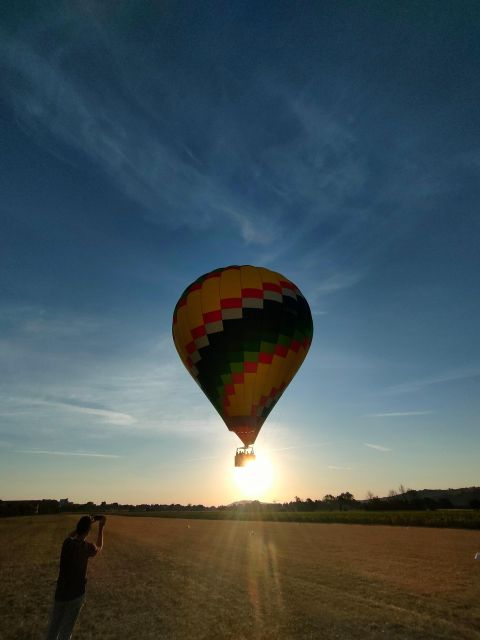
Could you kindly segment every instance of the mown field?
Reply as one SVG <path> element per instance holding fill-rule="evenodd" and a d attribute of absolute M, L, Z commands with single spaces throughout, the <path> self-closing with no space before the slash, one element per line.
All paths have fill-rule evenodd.
<path fill-rule="evenodd" d="M 432 528 L 267 522 L 220 521 L 110 516 L 105 531 L 105 549 L 90 562 L 87 603 L 80 616 L 74 637 L 79 640 L 100 637 L 107 640 L 122 639 L 225 640 L 337 639 L 480 640 L 480 563 L 472 559 L 480 546 L 480 534 L 474 531 Z M 65 515 L 12 518 L 0 520 L 0 636 L 3 640 L 44 638 L 57 573 L 59 549 L 65 535 L 73 528 L 78 516 Z"/>
<path fill-rule="evenodd" d="M 374 511 L 356 510 L 334 511 L 272 511 L 232 509 L 207 511 L 154 511 L 145 512 L 137 511 L 125 512 L 121 514 L 139 517 L 155 517 L 193 519 L 270 521 L 275 522 L 335 523 L 398 526 L 409 526 L 476 529 L 480 530 L 480 511 L 471 509 L 457 509 L 410 511 Z"/>

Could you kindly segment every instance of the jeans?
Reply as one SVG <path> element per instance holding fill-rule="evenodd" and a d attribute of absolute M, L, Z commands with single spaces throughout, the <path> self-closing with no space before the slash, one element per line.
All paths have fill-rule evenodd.
<path fill-rule="evenodd" d="M 49 629 L 47 635 L 46 640 L 70 640 L 77 618 L 85 601 L 85 593 L 81 596 L 70 601 L 54 601 L 54 605 L 50 621 Z"/>

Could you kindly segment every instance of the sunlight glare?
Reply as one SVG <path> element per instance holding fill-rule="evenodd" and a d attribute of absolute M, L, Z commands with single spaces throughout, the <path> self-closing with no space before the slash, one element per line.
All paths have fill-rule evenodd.
<path fill-rule="evenodd" d="M 253 463 L 252 461 L 244 467 L 234 467 L 234 481 L 236 486 L 241 492 L 244 498 L 253 499 L 258 499 L 264 496 L 273 483 L 273 467 L 270 460 L 260 454 Z"/>

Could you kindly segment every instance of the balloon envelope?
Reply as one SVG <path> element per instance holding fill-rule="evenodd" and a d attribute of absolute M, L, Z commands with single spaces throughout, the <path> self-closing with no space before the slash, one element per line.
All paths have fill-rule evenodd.
<path fill-rule="evenodd" d="M 229 429 L 235 432 L 246 446 L 253 444 L 265 420 L 304 360 L 312 340 L 313 326 L 310 308 L 304 296 L 292 282 L 280 274 L 264 268 L 246 265 L 222 268 L 201 276 L 184 291 L 175 308 L 173 318 L 173 339 L 181 360 L 217 410 Z"/>

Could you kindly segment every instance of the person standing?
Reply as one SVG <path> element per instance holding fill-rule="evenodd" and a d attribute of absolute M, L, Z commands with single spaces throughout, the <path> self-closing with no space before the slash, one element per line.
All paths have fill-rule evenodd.
<path fill-rule="evenodd" d="M 103 531 L 106 521 L 105 516 L 82 516 L 78 522 L 75 530 L 70 533 L 63 543 L 61 551 L 59 573 L 56 589 L 53 608 L 46 640 L 70 640 L 78 616 L 85 602 L 86 580 L 88 560 L 96 555 L 103 549 Z M 85 541 L 91 529 L 92 524 L 95 520 L 99 522 L 96 544 Z"/>

